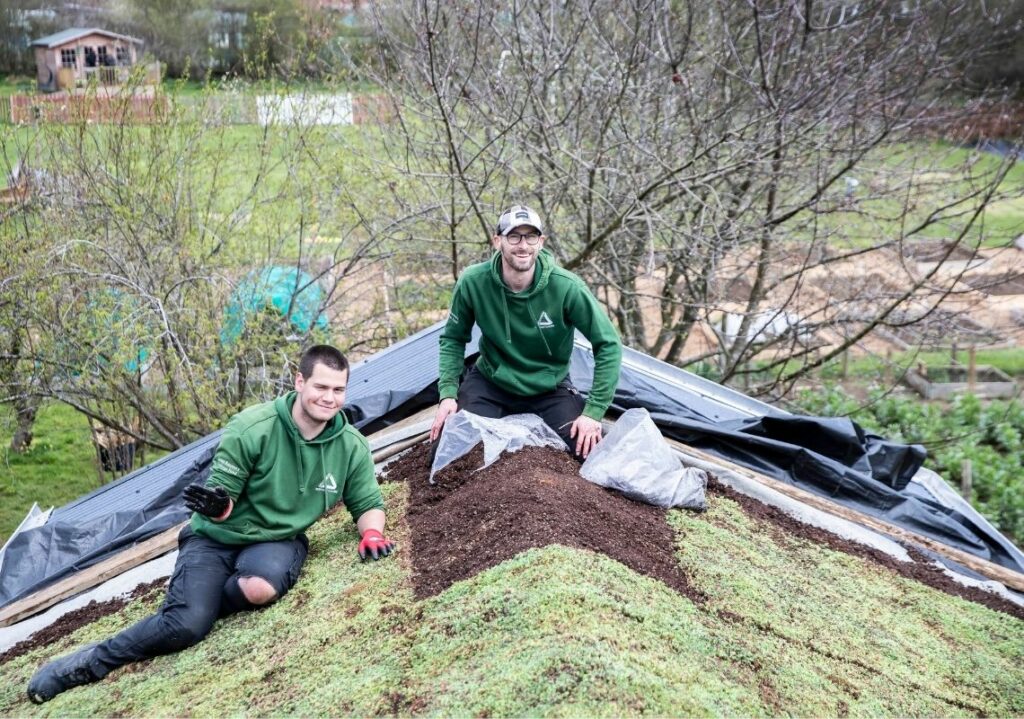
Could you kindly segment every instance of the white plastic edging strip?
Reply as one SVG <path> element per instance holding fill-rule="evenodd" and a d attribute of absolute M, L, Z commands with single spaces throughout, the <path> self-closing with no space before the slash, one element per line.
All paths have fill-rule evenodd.
<path fill-rule="evenodd" d="M 67 613 L 84 606 L 93 600 L 101 602 L 120 596 L 127 595 L 139 585 L 163 577 L 169 577 L 173 570 L 178 552 L 174 550 L 133 568 L 87 591 L 67 599 L 51 607 L 44 612 L 28 617 L 17 623 L 7 627 L 0 628 L 0 652 L 5 651 L 19 642 L 28 638 L 34 633 L 52 624 Z"/>
<path fill-rule="evenodd" d="M 673 448 L 685 465 L 698 467 L 712 473 L 726 485 L 744 494 L 773 507 L 780 509 L 801 522 L 824 530 L 843 538 L 875 549 L 904 562 L 912 561 L 906 550 L 895 541 L 881 534 L 850 521 L 807 505 L 720 465 L 700 459 Z"/>

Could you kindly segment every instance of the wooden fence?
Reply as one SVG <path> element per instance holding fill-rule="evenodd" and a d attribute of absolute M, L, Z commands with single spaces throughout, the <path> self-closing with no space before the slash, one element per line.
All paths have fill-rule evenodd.
<path fill-rule="evenodd" d="M 116 123 L 131 121 L 142 123 L 159 122 L 169 114 L 172 102 L 195 106 L 201 111 L 205 122 L 220 125 L 261 124 L 261 114 L 258 108 L 258 97 L 252 94 L 223 93 L 200 97 L 191 96 L 174 98 L 161 94 L 120 95 L 116 94 L 69 94 L 61 92 L 50 95 L 16 95 L 9 97 L 0 97 L 0 123 L 23 124 L 37 122 L 65 123 L 87 121 L 97 123 Z M 331 122 L 322 124 L 361 124 L 391 121 L 397 112 L 388 98 L 380 94 L 349 96 L 351 111 L 340 123 L 336 114 Z M 300 93 L 292 96 L 292 104 L 301 105 L 308 102 L 312 106 L 325 103 L 317 95 Z M 315 112 L 303 122 L 319 124 Z"/>
<path fill-rule="evenodd" d="M 73 95 L 59 93 L 52 95 L 15 95 L 10 97 L 10 120 L 18 124 L 36 122 L 72 122 L 119 123 L 129 120 L 146 123 L 158 121 L 167 114 L 169 104 L 165 95 L 113 95 L 89 94 Z"/>

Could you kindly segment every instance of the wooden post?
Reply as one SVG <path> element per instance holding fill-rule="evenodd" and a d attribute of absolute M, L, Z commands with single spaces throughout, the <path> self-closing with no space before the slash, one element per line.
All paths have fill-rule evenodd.
<path fill-rule="evenodd" d="M 963 459 L 961 467 L 961 493 L 964 499 L 969 503 L 971 502 L 972 488 L 972 461 L 969 459 Z"/>
<path fill-rule="evenodd" d="M 951 366 L 955 367 L 958 364 L 957 353 L 958 348 L 955 339 L 951 345 Z"/>
<path fill-rule="evenodd" d="M 846 380 L 848 376 L 849 358 L 849 347 L 842 353 L 841 378 L 842 380 Z"/>
<path fill-rule="evenodd" d="M 968 354 L 968 375 L 967 379 L 968 383 L 968 390 L 973 393 L 975 391 L 977 378 L 976 352 L 976 348 L 973 344 L 969 347 Z"/>

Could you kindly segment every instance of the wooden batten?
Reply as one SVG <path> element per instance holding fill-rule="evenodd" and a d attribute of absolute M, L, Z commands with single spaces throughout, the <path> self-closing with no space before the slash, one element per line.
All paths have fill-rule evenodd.
<path fill-rule="evenodd" d="M 1024 575 L 989 561 L 955 548 L 933 539 L 846 507 L 820 496 L 694 448 L 672 439 L 666 438 L 667 443 L 684 454 L 690 455 L 708 463 L 715 464 L 772 489 L 784 495 L 820 510 L 872 529 L 902 542 L 919 545 L 1015 590 L 1024 592 Z"/>
<path fill-rule="evenodd" d="M 181 523 L 157 535 L 134 545 L 94 565 L 65 578 L 5 607 L 0 610 L 0 627 L 8 626 L 40 612 L 63 600 L 96 586 L 132 568 L 174 549 L 177 545 L 177 536 L 185 523 Z"/>

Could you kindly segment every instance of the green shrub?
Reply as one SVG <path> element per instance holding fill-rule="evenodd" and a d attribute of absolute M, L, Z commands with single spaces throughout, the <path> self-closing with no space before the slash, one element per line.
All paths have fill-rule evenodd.
<path fill-rule="evenodd" d="M 849 416 L 868 430 L 899 442 L 923 444 L 930 454 L 926 464 L 959 490 L 965 460 L 970 460 L 972 469 L 972 505 L 1011 539 L 1024 537 L 1024 485 L 1019 476 L 1024 461 L 1024 403 L 1018 400 L 983 402 L 973 395 L 963 395 L 948 403 L 932 403 L 875 391 L 863 405 L 837 387 L 829 387 L 824 390 L 805 391 L 798 394 L 797 403 L 803 413 L 830 416 Z"/>

